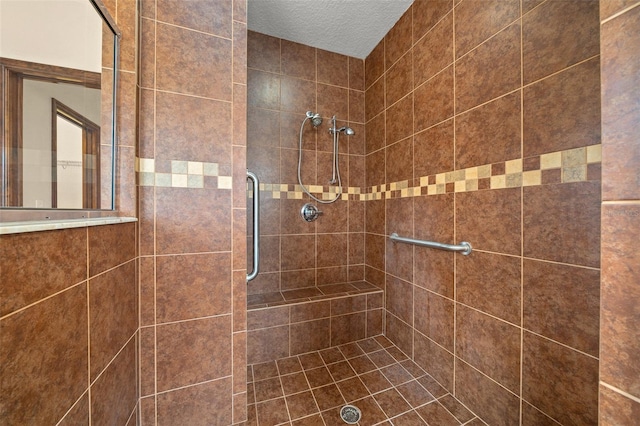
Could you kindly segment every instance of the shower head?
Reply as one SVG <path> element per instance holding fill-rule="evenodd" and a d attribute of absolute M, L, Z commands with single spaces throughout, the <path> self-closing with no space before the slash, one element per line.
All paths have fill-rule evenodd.
<path fill-rule="evenodd" d="M 354 135 L 355 133 L 355 132 L 352 128 L 348 127 L 345 126 L 338 129 L 337 128 L 337 132 L 343 132 L 345 135 L 350 136 Z"/>
<path fill-rule="evenodd" d="M 314 113 L 311 111 L 307 111 L 306 114 L 307 119 L 310 119 L 312 124 L 314 128 L 319 126 L 322 122 L 322 118 L 318 113 Z"/>

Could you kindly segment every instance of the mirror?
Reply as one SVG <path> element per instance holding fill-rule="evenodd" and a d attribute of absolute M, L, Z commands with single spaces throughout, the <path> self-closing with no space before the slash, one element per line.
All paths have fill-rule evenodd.
<path fill-rule="evenodd" d="M 0 207 L 6 209 L 112 210 L 114 206 L 115 150 L 115 116 L 119 31 L 101 0 L 0 0 L 0 89 L 2 105 L 0 124 L 2 137 Z"/>

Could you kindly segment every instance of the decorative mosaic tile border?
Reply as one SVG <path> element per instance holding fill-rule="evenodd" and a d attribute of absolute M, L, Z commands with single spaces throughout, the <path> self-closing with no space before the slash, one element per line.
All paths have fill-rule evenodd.
<path fill-rule="evenodd" d="M 136 171 L 138 174 L 138 181 L 140 186 L 183 188 L 205 188 L 232 189 L 232 177 L 219 175 L 219 163 L 213 163 L 193 161 L 171 160 L 171 173 L 164 173 L 156 172 L 156 168 L 155 159 L 145 158 L 136 158 Z"/>
<path fill-rule="evenodd" d="M 386 184 L 373 186 L 365 189 L 358 187 L 346 187 L 340 199 L 363 201 L 433 195 L 460 192 L 468 192 L 487 189 L 500 189 L 560 183 L 580 182 L 600 179 L 601 144 L 544 154 L 537 156 L 484 165 Z M 275 199 L 302 199 L 304 194 L 300 185 L 260 183 L 261 195 Z M 308 188 L 311 193 L 324 200 L 333 199 L 337 191 L 337 187 L 310 185 Z"/>

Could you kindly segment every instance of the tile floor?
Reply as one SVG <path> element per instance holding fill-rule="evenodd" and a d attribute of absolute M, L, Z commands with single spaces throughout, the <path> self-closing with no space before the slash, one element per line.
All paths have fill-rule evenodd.
<path fill-rule="evenodd" d="M 476 416 L 442 387 L 387 339 L 383 335 L 340 346 L 265 363 L 250 365 L 248 369 L 248 426 L 290 425 L 295 426 L 336 426 L 347 425 L 339 416 L 340 408 L 347 403 L 357 406 L 363 414 L 359 426 L 379 425 L 412 426 L 425 425 L 438 426 L 461 425 L 474 426 L 485 425 Z"/>

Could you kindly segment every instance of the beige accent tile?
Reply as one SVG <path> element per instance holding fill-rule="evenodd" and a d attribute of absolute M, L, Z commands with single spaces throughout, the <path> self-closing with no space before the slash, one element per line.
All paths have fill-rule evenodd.
<path fill-rule="evenodd" d="M 443 183 L 439 184 L 437 182 L 436 187 L 436 194 L 445 194 L 446 192 L 446 184 Z"/>
<path fill-rule="evenodd" d="M 587 153 L 587 162 L 588 164 L 597 163 L 602 161 L 602 145 L 598 144 L 599 145 L 593 145 L 586 147 Z"/>
<path fill-rule="evenodd" d="M 151 173 L 155 172 L 155 159 L 140 158 L 138 163 L 139 171 L 142 172 L 147 172 Z"/>
<path fill-rule="evenodd" d="M 491 176 L 491 166 L 492 165 L 488 164 L 486 165 L 478 166 L 477 169 L 478 170 L 477 175 L 478 178 L 487 178 Z"/>
<path fill-rule="evenodd" d="M 420 187 L 427 187 L 428 185 L 428 176 L 424 176 L 420 177 Z"/>
<path fill-rule="evenodd" d="M 174 187 L 186 187 L 188 186 L 188 182 L 187 175 L 185 174 L 172 174 L 171 177 L 171 186 Z"/>
<path fill-rule="evenodd" d="M 437 185 L 428 185 L 427 188 L 427 194 L 430 195 L 435 195 L 437 192 Z"/>
<path fill-rule="evenodd" d="M 203 171 L 205 176 L 218 176 L 219 171 L 218 170 L 218 164 L 216 163 L 206 163 L 206 161 L 203 165 Z M 260 188 L 261 190 L 262 188 L 262 183 Z"/>
<path fill-rule="evenodd" d="M 156 173 L 155 176 L 155 186 L 160 187 L 171 187 L 172 178 L 170 177 L 173 175 L 166 173 Z"/>
<path fill-rule="evenodd" d="M 280 198 L 280 193 L 275 191 L 272 191 L 272 198 L 275 199 L 280 199 L 281 197 Z"/>
<path fill-rule="evenodd" d="M 466 182 L 463 180 L 459 180 L 461 181 L 455 181 L 455 185 L 454 188 L 455 192 L 465 192 L 466 190 Z"/>
<path fill-rule="evenodd" d="M 229 176 L 219 176 L 218 179 L 218 189 L 232 189 L 232 178 Z"/>
<path fill-rule="evenodd" d="M 465 169 L 465 179 L 469 180 L 470 179 L 478 179 L 478 167 L 470 167 L 472 168 Z"/>
<path fill-rule="evenodd" d="M 188 177 L 187 186 L 190 188 L 203 188 L 204 186 L 204 179 L 202 175 L 189 174 Z"/>
<path fill-rule="evenodd" d="M 523 173 L 519 172 L 517 173 L 507 174 L 505 179 L 506 187 L 510 188 L 523 186 L 522 185 L 522 174 Z"/>
<path fill-rule="evenodd" d="M 446 174 L 444 173 L 440 173 L 436 175 L 436 184 L 442 184 L 446 183 Z"/>
<path fill-rule="evenodd" d="M 562 183 L 574 182 L 578 182 L 585 181 L 586 179 L 587 170 L 586 165 L 577 165 L 579 166 L 565 167 L 562 168 Z"/>
<path fill-rule="evenodd" d="M 152 172 L 140 172 L 139 175 L 139 184 L 142 186 L 154 186 L 155 180 L 155 174 Z"/>
<path fill-rule="evenodd" d="M 314 185 L 310 185 L 308 188 L 309 192 L 316 193 L 321 193 L 322 191 L 322 186 Z"/>
<path fill-rule="evenodd" d="M 505 175 L 500 175 L 496 176 L 492 176 L 491 179 L 491 189 L 502 189 L 506 188 L 506 179 Z"/>
<path fill-rule="evenodd" d="M 580 166 L 586 164 L 586 148 L 583 147 L 574 149 L 566 150 L 562 152 L 562 166 L 563 168 Z"/>
<path fill-rule="evenodd" d="M 516 159 L 514 160 L 510 160 L 505 162 L 505 172 L 507 175 L 522 172 L 523 168 L 522 163 L 522 159 Z"/>
<path fill-rule="evenodd" d="M 476 179 L 469 179 L 465 181 L 465 190 L 468 191 L 477 191 L 478 189 L 478 180 Z"/>
<path fill-rule="evenodd" d="M 397 187 L 397 182 L 392 182 L 390 185 L 390 190 L 395 190 L 399 189 Z"/>
<path fill-rule="evenodd" d="M 541 183 L 541 171 L 539 170 L 530 170 L 532 171 L 527 171 L 523 172 L 522 177 L 522 185 L 525 186 L 533 186 L 540 185 Z"/>
<path fill-rule="evenodd" d="M 454 181 L 454 172 L 452 171 L 450 172 L 446 172 L 445 175 L 445 183 L 455 182 Z"/>
<path fill-rule="evenodd" d="M 401 197 L 406 198 L 404 197 L 408 197 L 409 193 L 408 195 L 408 188 L 405 188 L 401 190 Z"/>
<path fill-rule="evenodd" d="M 561 152 L 551 152 L 553 153 L 542 154 L 540 157 L 540 164 L 541 170 L 545 170 L 549 169 L 560 168 L 562 164 L 562 157 Z"/>
<path fill-rule="evenodd" d="M 171 163 L 171 173 L 176 174 L 186 174 L 188 171 L 188 162 L 186 161 L 172 160 Z"/>
<path fill-rule="evenodd" d="M 465 179 L 465 174 L 466 176 L 465 170 L 457 170 L 451 173 L 451 180 L 449 181 L 455 182 L 464 181 Z"/>
<path fill-rule="evenodd" d="M 187 166 L 188 174 L 193 175 L 203 175 L 203 163 L 201 162 L 197 162 L 189 161 Z"/>

